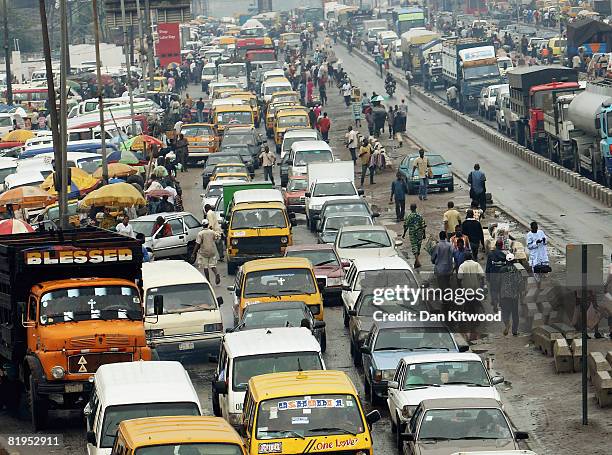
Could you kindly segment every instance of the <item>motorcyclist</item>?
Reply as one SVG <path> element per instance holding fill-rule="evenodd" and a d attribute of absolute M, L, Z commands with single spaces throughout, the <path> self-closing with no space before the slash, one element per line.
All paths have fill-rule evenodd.
<path fill-rule="evenodd" d="M 394 93 L 396 88 L 396 82 L 393 76 L 390 72 L 386 72 L 385 84 L 385 88 L 388 94 L 390 94 L 390 95 Z"/>

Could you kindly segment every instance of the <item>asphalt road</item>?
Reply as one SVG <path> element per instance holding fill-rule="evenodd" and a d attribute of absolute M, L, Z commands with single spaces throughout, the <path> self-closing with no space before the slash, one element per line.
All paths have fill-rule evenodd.
<path fill-rule="evenodd" d="M 487 176 L 487 188 L 495 200 L 520 220 L 526 222 L 537 221 L 542 229 L 563 249 L 567 243 L 604 243 L 604 257 L 609 258 L 612 251 L 612 209 L 608 208 L 540 171 L 512 155 L 504 152 L 470 130 L 451 121 L 449 117 L 431 109 L 415 97 L 409 100 L 408 124 L 407 133 L 428 150 L 442 155 L 452 162 L 454 172 L 465 179 L 477 161 Z M 374 68 L 357 57 L 349 54 L 344 46 L 336 45 L 335 51 L 354 84 L 360 86 L 368 93 L 375 91 L 380 94 L 385 93 L 383 80 L 378 75 Z M 395 97 L 396 102 L 408 97 L 408 92 L 398 85 Z M 401 76 L 399 71 L 393 71 L 397 78 Z"/>

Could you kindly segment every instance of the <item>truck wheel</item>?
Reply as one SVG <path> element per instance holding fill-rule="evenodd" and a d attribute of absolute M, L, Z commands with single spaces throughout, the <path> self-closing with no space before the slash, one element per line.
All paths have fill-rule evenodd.
<path fill-rule="evenodd" d="M 219 397 L 217 393 L 216 393 L 213 388 L 212 394 L 212 398 L 213 412 L 216 417 L 220 417 L 223 415 L 222 414 L 219 401 Z"/>
<path fill-rule="evenodd" d="M 228 275 L 234 275 L 236 272 L 237 268 L 237 264 L 230 262 L 228 258 L 227 267 L 227 271 Z"/>
<path fill-rule="evenodd" d="M 183 259 L 187 262 L 192 263 L 191 259 L 193 255 L 193 253 L 195 246 L 195 241 L 191 241 L 193 242 L 189 242 L 187 246 L 187 252 L 183 257 Z"/>
<path fill-rule="evenodd" d="M 32 428 L 33 433 L 45 428 L 47 423 L 48 411 L 48 404 L 46 400 L 38 397 L 36 388 L 36 384 L 32 375 L 30 375 L 29 380 L 28 387 L 26 391 L 26 397 L 30 412 Z"/>
<path fill-rule="evenodd" d="M 346 309 L 343 308 L 343 319 L 344 327 L 348 328 L 349 324 L 349 317 L 347 311 L 346 313 Z"/>
<path fill-rule="evenodd" d="M 324 331 L 321 337 L 320 344 L 321 352 L 325 353 L 326 351 L 326 332 Z"/>
<path fill-rule="evenodd" d="M 396 445 L 399 452 L 401 455 L 403 452 L 403 441 L 401 436 L 403 432 L 403 426 L 401 423 L 399 416 L 397 416 L 396 433 Z"/>

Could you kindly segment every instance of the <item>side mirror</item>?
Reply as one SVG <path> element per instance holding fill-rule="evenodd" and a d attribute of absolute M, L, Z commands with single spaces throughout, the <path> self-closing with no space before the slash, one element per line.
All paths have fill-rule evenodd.
<path fill-rule="evenodd" d="M 387 384 L 388 388 L 395 389 L 399 389 L 399 383 L 397 381 L 391 380 L 392 381 L 388 381 Z"/>
<path fill-rule="evenodd" d="M 402 433 L 400 437 L 402 441 L 406 441 L 410 442 L 415 441 L 415 435 L 412 433 Z"/>
<path fill-rule="evenodd" d="M 358 189 L 357 193 L 361 196 L 364 195 L 364 190 L 362 189 Z"/>
<path fill-rule="evenodd" d="M 514 435 L 515 436 L 515 440 L 525 440 L 529 439 L 529 434 L 526 432 L 520 431 L 516 431 Z"/>
<path fill-rule="evenodd" d="M 163 314 L 164 313 L 163 306 L 163 296 L 161 295 L 155 295 L 154 298 L 154 315 L 158 316 Z"/>
<path fill-rule="evenodd" d="M 228 393 L 228 386 L 226 382 L 224 381 L 214 381 L 213 384 L 213 390 L 219 394 L 223 395 Z"/>
<path fill-rule="evenodd" d="M 366 421 L 368 425 L 371 425 L 377 422 L 381 419 L 381 415 L 379 411 L 378 410 L 374 410 L 365 415 Z"/>
<path fill-rule="evenodd" d="M 231 292 L 235 292 L 236 289 L 234 285 L 230 285 L 232 286 L 227 286 L 227 290 Z"/>
<path fill-rule="evenodd" d="M 504 383 L 504 377 L 500 376 L 495 376 L 491 378 L 491 381 L 492 385 L 496 385 Z"/>
<path fill-rule="evenodd" d="M 218 363 L 218 359 L 219 359 L 218 355 L 210 354 L 208 357 L 208 361 L 211 363 Z"/>
<path fill-rule="evenodd" d="M 305 192 L 305 197 L 306 197 L 310 198 L 312 194 L 311 192 Z"/>
<path fill-rule="evenodd" d="M 357 316 L 357 310 L 353 309 L 349 309 L 351 310 L 347 310 L 349 311 L 347 312 L 349 316 Z"/>
<path fill-rule="evenodd" d="M 313 328 L 316 329 L 320 329 L 325 328 L 326 324 L 325 321 L 316 320 L 315 319 Z"/>
<path fill-rule="evenodd" d="M 223 303 L 223 299 L 220 295 L 218 298 L 217 296 L 217 300 L 218 306 L 221 306 Z"/>
<path fill-rule="evenodd" d="M 343 284 L 342 287 L 342 291 L 346 291 L 350 292 L 351 290 L 351 289 L 350 285 Z M 344 265 L 343 266 L 344 268 Z"/>
<path fill-rule="evenodd" d="M 342 259 L 341 262 L 341 266 L 344 268 L 348 268 L 350 265 L 351 264 L 349 260 L 345 259 Z M 344 289 L 344 285 L 343 288 L 343 290 L 348 290 L 350 291 L 350 287 L 349 286 L 345 286 L 348 288 L 346 289 Z"/>
<path fill-rule="evenodd" d="M 395 239 L 394 244 L 397 248 L 398 247 L 403 245 L 403 240 L 399 239 Z"/>
<path fill-rule="evenodd" d="M 292 220 L 296 218 L 296 214 L 292 212 L 288 214 L 289 219 L 293 219 Z"/>
<path fill-rule="evenodd" d="M 95 432 L 91 431 L 88 431 L 86 435 L 87 441 L 88 443 L 94 445 L 92 446 L 97 446 L 96 436 Z"/>
<path fill-rule="evenodd" d="M 373 212 L 371 216 L 373 217 L 371 218 L 375 218 L 380 217 L 380 213 L 378 212 Z"/>
<path fill-rule="evenodd" d="M 459 345 L 458 347 L 458 351 L 461 352 L 468 352 L 470 350 L 470 346 L 466 344 L 464 345 Z"/>
<path fill-rule="evenodd" d="M 371 352 L 371 350 L 369 346 L 365 346 L 365 345 L 360 347 L 360 352 L 363 354 L 370 354 Z"/>

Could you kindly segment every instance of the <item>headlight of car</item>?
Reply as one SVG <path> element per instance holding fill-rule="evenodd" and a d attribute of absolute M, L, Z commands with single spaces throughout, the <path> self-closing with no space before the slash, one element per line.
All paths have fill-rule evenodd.
<path fill-rule="evenodd" d="M 231 241 L 231 245 L 233 246 L 237 246 L 238 244 L 238 239 L 232 239 Z"/>
<path fill-rule="evenodd" d="M 51 374 L 54 379 L 61 379 L 63 378 L 65 374 L 65 370 L 60 366 L 55 366 L 51 368 Z"/>
<path fill-rule="evenodd" d="M 453 175 L 450 173 L 445 173 L 440 177 L 445 178 L 449 178 Z"/>
<path fill-rule="evenodd" d="M 280 238 L 281 243 L 283 244 L 287 244 L 288 242 L 288 237 L 284 236 Z"/>
<path fill-rule="evenodd" d="M 164 330 L 162 329 L 149 329 L 151 330 L 146 330 L 146 334 L 148 338 L 164 337 Z"/>
<path fill-rule="evenodd" d="M 343 280 L 339 277 L 335 278 L 328 278 L 327 281 L 327 286 L 337 286 L 341 285 L 342 281 Z"/>

